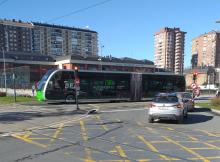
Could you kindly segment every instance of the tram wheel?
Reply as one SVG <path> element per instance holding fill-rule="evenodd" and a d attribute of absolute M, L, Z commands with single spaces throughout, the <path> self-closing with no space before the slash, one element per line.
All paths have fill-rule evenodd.
<path fill-rule="evenodd" d="M 65 100 L 67 104 L 68 103 L 72 103 L 75 102 L 75 97 L 72 95 L 67 95 Z"/>

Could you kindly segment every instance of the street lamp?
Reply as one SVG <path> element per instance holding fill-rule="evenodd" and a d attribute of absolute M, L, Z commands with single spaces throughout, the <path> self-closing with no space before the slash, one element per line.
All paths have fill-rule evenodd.
<path fill-rule="evenodd" d="M 5 61 L 5 57 L 4 48 L 2 47 L 3 61 L 3 67 L 4 69 L 3 68 L 4 72 L 5 88 L 5 92 L 7 96 L 7 79 L 6 72 Z"/>
<path fill-rule="evenodd" d="M 100 61 L 100 62 L 101 72 L 102 70 L 102 50 L 104 47 L 104 45 L 101 45 L 100 48 L 100 58 L 99 56 L 98 61 Z"/>

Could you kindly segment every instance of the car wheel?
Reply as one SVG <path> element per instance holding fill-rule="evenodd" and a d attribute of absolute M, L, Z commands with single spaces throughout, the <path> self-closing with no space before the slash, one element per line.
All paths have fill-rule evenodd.
<path fill-rule="evenodd" d="M 183 116 L 180 116 L 177 121 L 178 125 L 179 124 L 183 123 Z"/>
<path fill-rule="evenodd" d="M 153 123 L 154 121 L 153 117 L 152 116 L 148 116 L 148 123 Z"/>
<path fill-rule="evenodd" d="M 187 118 L 188 116 L 188 108 L 187 110 L 184 114 L 184 118 Z"/>
<path fill-rule="evenodd" d="M 68 103 L 72 103 L 75 102 L 75 99 L 73 95 L 67 95 L 65 100 L 67 104 Z"/>

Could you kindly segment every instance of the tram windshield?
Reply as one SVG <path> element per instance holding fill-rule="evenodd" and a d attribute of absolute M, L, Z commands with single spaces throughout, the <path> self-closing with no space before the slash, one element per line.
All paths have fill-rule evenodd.
<path fill-rule="evenodd" d="M 47 80 L 52 73 L 53 71 L 54 73 L 55 69 L 50 69 L 52 70 L 48 70 L 47 72 L 38 83 L 37 88 L 37 90 L 42 90 Z"/>

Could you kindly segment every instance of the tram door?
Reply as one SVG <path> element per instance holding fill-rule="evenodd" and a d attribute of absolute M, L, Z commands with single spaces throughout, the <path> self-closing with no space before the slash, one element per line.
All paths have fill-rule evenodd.
<path fill-rule="evenodd" d="M 49 81 L 49 82 L 46 89 L 45 95 L 46 99 L 51 100 L 63 100 L 65 99 L 65 95 L 63 93 L 64 88 L 65 90 L 65 85 L 64 81 L 62 77 L 62 73 L 63 72 L 59 71 L 53 75 Z"/>

